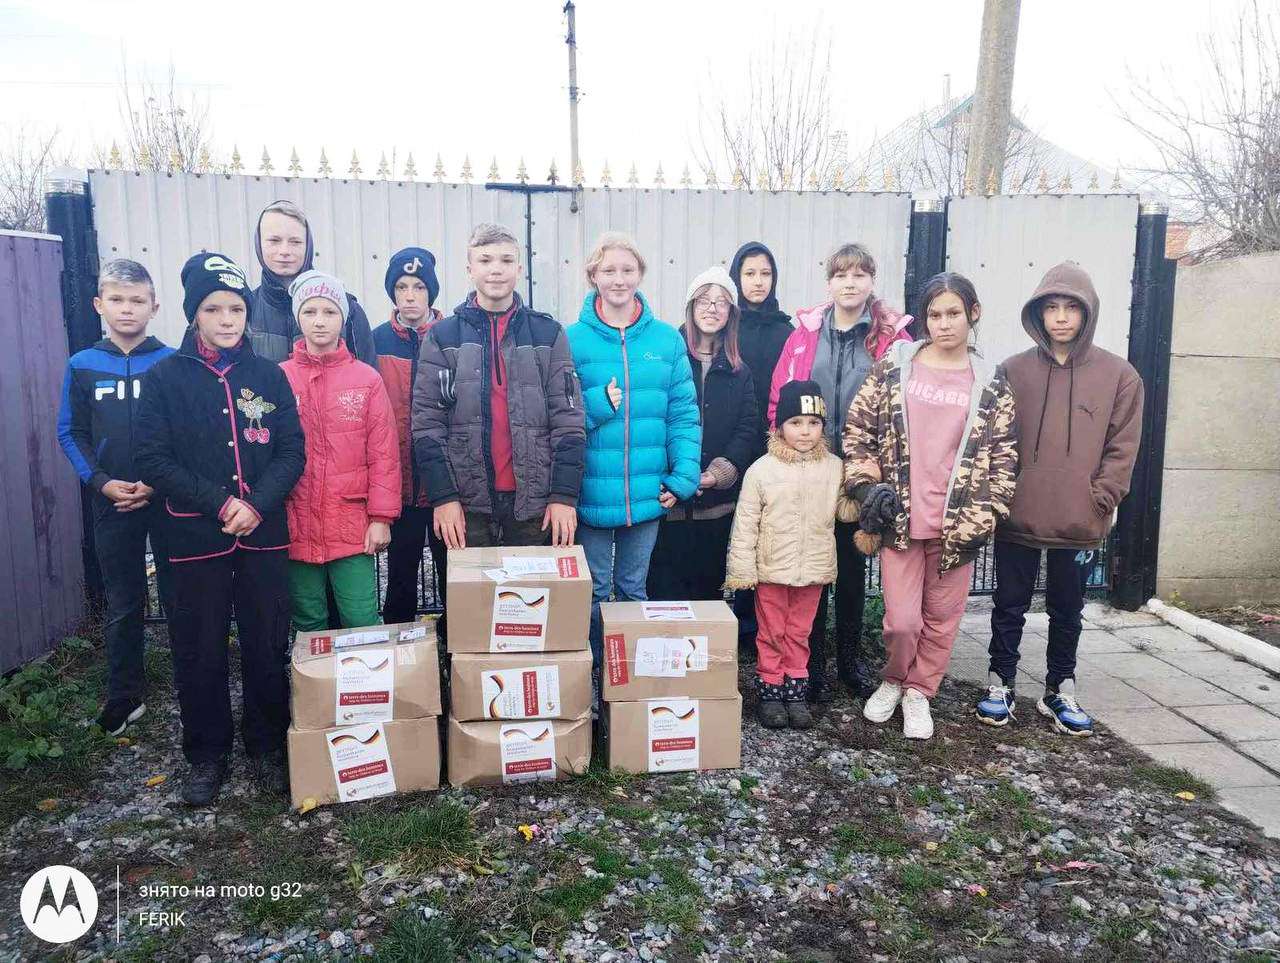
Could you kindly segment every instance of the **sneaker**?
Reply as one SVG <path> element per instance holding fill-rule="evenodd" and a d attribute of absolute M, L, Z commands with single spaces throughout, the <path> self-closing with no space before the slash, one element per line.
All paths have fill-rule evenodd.
<path fill-rule="evenodd" d="M 108 701 L 96 721 L 98 726 L 109 736 L 119 736 L 129 724 L 137 721 L 146 713 L 146 705 L 138 699 L 113 699 Z"/>
<path fill-rule="evenodd" d="M 1079 706 L 1075 697 L 1075 684 L 1073 679 L 1066 679 L 1059 684 L 1057 692 L 1048 689 L 1037 704 L 1037 709 L 1040 714 L 1054 720 L 1054 727 L 1060 732 L 1071 736 L 1086 737 L 1093 733 L 1093 721 Z"/>
<path fill-rule="evenodd" d="M 988 695 L 977 704 L 976 713 L 978 720 L 984 724 L 996 727 L 1004 727 L 1014 716 L 1016 699 L 1013 686 L 1008 684 L 996 673 L 989 673 Z"/>
<path fill-rule="evenodd" d="M 283 750 L 277 750 L 249 760 L 250 775 L 260 793 L 271 795 L 286 795 L 289 789 L 285 754 Z"/>
<path fill-rule="evenodd" d="M 902 698 L 903 724 L 903 737 L 910 739 L 928 740 L 934 735 L 934 725 L 931 715 L 929 699 L 922 693 L 915 689 L 907 689 Z"/>
<path fill-rule="evenodd" d="M 183 801 L 188 805 L 195 807 L 208 806 L 215 801 L 227 774 L 227 765 L 224 759 L 212 762 L 199 762 L 192 765 L 182 792 Z"/>
<path fill-rule="evenodd" d="M 887 681 L 882 683 L 866 701 L 864 705 L 863 715 L 866 720 L 876 723 L 884 723 L 890 719 L 898 705 L 903 700 L 903 691 L 901 686 Z"/>
<path fill-rule="evenodd" d="M 771 729 L 780 729 L 787 728 L 790 724 L 790 719 L 786 704 L 779 700 L 769 700 L 758 703 L 757 716 L 759 722 L 763 727 Z"/>

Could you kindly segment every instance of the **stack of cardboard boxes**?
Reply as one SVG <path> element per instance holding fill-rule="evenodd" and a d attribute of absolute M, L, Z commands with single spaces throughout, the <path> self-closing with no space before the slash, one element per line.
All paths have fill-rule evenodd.
<path fill-rule="evenodd" d="M 558 780 L 583 773 L 591 761 L 591 657 L 588 640 L 592 581 L 580 546 L 475 548 L 449 551 L 447 586 L 448 648 L 451 656 L 448 743 L 448 780 L 455 786 L 490 785 Z"/>
<path fill-rule="evenodd" d="M 602 604 L 604 653 L 603 697 L 607 705 L 605 719 L 610 767 L 636 773 L 739 768 L 741 755 L 741 697 L 738 691 L 737 620 L 723 600 L 684 602 L 619 602 Z"/>
<path fill-rule="evenodd" d="M 438 718 L 442 712 L 439 667 L 434 624 L 410 623 L 396 625 L 297 633 L 291 661 L 291 725 L 287 734 L 291 793 L 293 806 L 363 800 L 387 794 L 439 788 L 441 755 Z"/>

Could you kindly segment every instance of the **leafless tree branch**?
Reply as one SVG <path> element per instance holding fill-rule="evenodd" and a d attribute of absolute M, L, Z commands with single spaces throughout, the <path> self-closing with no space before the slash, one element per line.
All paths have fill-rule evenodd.
<path fill-rule="evenodd" d="M 47 171 L 56 166 L 69 163 L 69 159 L 58 149 L 59 133 L 56 129 L 45 134 L 37 133 L 24 125 L 7 129 L 0 147 L 0 229 L 35 232 L 43 231 L 45 226 L 43 184 Z"/>

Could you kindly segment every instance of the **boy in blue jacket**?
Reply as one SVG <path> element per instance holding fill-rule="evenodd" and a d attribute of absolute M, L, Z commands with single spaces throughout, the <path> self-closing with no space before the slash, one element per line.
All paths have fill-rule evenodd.
<path fill-rule="evenodd" d="M 136 427 L 144 373 L 174 350 L 146 332 L 158 309 L 152 279 L 145 267 L 135 261 L 120 259 L 106 263 L 100 274 L 94 305 L 106 328 L 106 337 L 68 359 L 57 429 L 60 443 L 82 482 L 90 487 L 94 541 L 106 597 L 105 640 L 109 666 L 106 704 L 96 722 L 110 735 L 117 735 L 144 714 L 144 615 L 147 598 L 146 554 L 149 535 L 152 540 L 160 599 L 167 616 L 172 613 L 172 584 L 167 553 L 158 549 L 159 507 L 134 466 Z"/>

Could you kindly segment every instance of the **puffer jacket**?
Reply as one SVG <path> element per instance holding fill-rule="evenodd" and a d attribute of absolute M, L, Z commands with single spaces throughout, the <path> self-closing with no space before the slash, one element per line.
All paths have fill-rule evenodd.
<path fill-rule="evenodd" d="M 992 536 L 998 520 L 1007 517 L 1014 495 L 1018 465 L 1014 399 L 1003 366 L 994 366 L 971 350 L 970 356 L 974 379 L 968 415 L 948 487 L 942 524 L 940 574 L 967 563 Z M 910 440 L 903 389 L 910 382 L 912 359 L 927 342 L 896 343 L 885 358 L 877 363 L 850 405 L 844 429 L 844 485 L 847 496 L 857 498 L 863 486 L 884 482 L 893 487 L 905 509 L 896 519 L 891 547 L 904 551 L 909 544 L 910 482 Z M 881 546 L 881 536 L 859 530 L 854 541 L 865 554 L 874 554 Z"/>
<path fill-rule="evenodd" d="M 492 514 L 495 482 L 491 410 L 494 345 L 490 315 L 476 304 L 473 293 L 449 316 L 435 323 L 423 338 L 413 392 L 412 427 L 415 461 L 431 505 L 460 501 L 467 511 Z M 507 401 L 516 489 L 513 515 L 522 521 L 542 517 L 549 502 L 576 505 L 582 480 L 585 433 L 581 393 L 564 329 L 552 316 L 527 308 L 517 294 L 498 352 L 497 376 L 509 379 Z"/>
<path fill-rule="evenodd" d="M 371 521 L 391 522 L 401 514 L 401 480 L 395 419 L 384 383 L 376 370 L 353 358 L 341 341 L 336 351 L 320 356 L 309 353 L 300 339 L 290 357 L 281 366 L 295 395 L 307 445 L 306 468 L 286 502 L 290 535 L 289 557 L 295 561 L 318 564 L 363 553 L 366 529 Z"/>
<path fill-rule="evenodd" d="M 701 435 L 698 404 L 684 337 L 674 328 L 658 320 L 639 293 L 639 317 L 623 331 L 612 327 L 599 318 L 594 290 L 585 297 L 577 323 L 569 328 L 568 338 L 581 384 L 587 431 L 586 466 L 578 508 L 580 519 L 591 527 L 622 527 L 654 520 L 664 513 L 658 499 L 663 487 L 683 500 L 695 495 L 700 477 Z M 605 388 L 613 378 L 624 393 L 619 408 L 613 408 Z"/>
<path fill-rule="evenodd" d="M 810 452 L 801 453 L 786 445 L 774 431 L 768 437 L 766 454 L 753 463 L 745 475 L 734 518 L 728 552 L 726 590 L 751 589 L 761 583 L 793 586 L 824 585 L 836 580 L 835 520 L 855 521 L 856 509 L 842 493 L 842 468 L 840 459 L 831 453 L 824 437 Z"/>
<path fill-rule="evenodd" d="M 441 319 L 441 313 L 432 307 L 423 324 L 415 328 L 402 324 L 394 310 L 391 318 L 373 331 L 373 340 L 377 358 L 377 368 L 383 379 L 395 415 L 400 454 L 402 500 L 405 505 L 424 507 L 428 505 L 425 489 L 416 467 L 412 452 L 411 412 L 413 388 L 416 378 L 421 341 L 428 329 Z"/>

